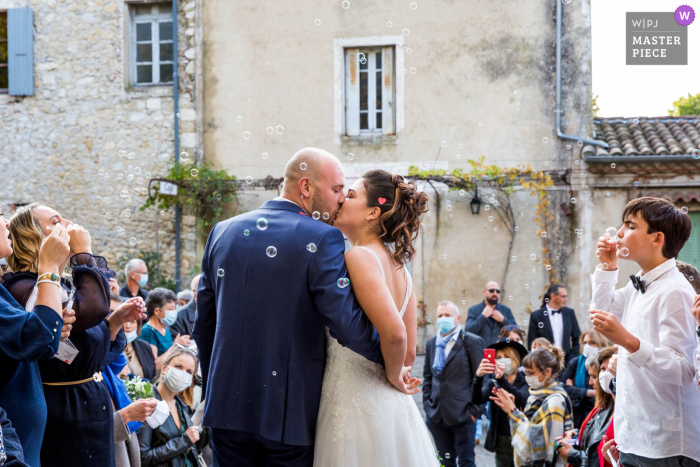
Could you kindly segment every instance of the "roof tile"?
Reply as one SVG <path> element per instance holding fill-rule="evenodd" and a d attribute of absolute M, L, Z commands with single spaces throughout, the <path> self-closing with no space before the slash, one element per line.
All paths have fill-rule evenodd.
<path fill-rule="evenodd" d="M 700 149 L 700 116 L 684 116 L 680 117 L 663 117 L 632 119 L 622 118 L 598 118 L 594 119 L 595 138 L 609 144 L 609 149 L 599 148 L 595 150 L 596 156 L 614 156 L 655 155 L 659 156 L 674 155 L 690 155 L 695 150 Z"/>

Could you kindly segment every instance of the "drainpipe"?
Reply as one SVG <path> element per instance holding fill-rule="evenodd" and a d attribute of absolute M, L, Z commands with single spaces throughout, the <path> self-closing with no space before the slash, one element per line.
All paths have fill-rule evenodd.
<path fill-rule="evenodd" d="M 585 137 L 564 134 L 561 129 L 561 116 L 562 112 L 561 103 L 561 47 L 562 25 L 562 0 L 554 0 L 557 6 L 556 11 L 556 108 L 555 112 L 556 118 L 556 133 L 559 138 L 568 140 L 581 141 L 586 144 L 608 148 L 609 146 L 606 142 Z"/>
<path fill-rule="evenodd" d="M 179 169 L 179 107 L 178 86 L 179 82 L 178 65 L 178 29 L 177 16 L 178 0 L 172 0 L 173 46 L 173 86 L 174 108 L 174 137 L 175 165 Z M 176 291 L 180 291 L 180 284 L 181 280 L 180 275 L 180 219 L 181 215 L 180 208 L 180 203 L 178 202 L 175 208 L 175 285 Z"/>

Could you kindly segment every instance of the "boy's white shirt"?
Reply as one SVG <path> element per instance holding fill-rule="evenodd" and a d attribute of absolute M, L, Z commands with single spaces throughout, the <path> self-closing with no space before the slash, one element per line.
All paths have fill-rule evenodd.
<path fill-rule="evenodd" d="M 697 385 L 695 365 L 699 365 L 694 318 L 690 311 L 694 297 L 694 290 L 683 274 L 677 269 L 675 259 L 670 259 L 641 277 L 647 289 L 644 294 L 634 289 L 630 280 L 624 288 L 615 290 L 619 271 L 605 271 L 599 265 L 591 277 L 593 293 L 590 309 L 597 309 L 613 313 L 625 328 L 641 342 L 637 352 L 631 354 L 621 346 L 619 349 L 615 414 L 615 438 L 620 451 L 650 458 L 661 458 L 683 455 L 700 462 L 700 394 Z"/>

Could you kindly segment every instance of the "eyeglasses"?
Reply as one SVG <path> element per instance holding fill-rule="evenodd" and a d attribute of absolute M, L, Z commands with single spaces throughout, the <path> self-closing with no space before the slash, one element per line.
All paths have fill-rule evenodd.
<path fill-rule="evenodd" d="M 490 293 L 494 293 L 495 292 L 499 294 L 501 293 L 501 289 L 488 289 L 489 294 Z"/>
<path fill-rule="evenodd" d="M 520 330 L 520 327 L 517 325 L 507 325 L 502 328 L 502 329 L 508 331 L 508 332 L 513 331 Z"/>
<path fill-rule="evenodd" d="M 184 345 L 177 343 L 178 344 L 174 344 L 180 349 L 189 352 L 192 354 L 196 357 L 198 357 L 198 353 L 194 350 L 184 346 Z"/>

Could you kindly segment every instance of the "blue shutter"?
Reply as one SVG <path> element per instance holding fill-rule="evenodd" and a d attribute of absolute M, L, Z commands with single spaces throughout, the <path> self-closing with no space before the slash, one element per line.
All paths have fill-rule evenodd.
<path fill-rule="evenodd" d="M 7 11 L 8 31 L 8 59 L 9 81 L 9 94 L 19 96 L 29 96 L 34 94 L 33 61 L 33 13 L 31 8 L 23 8 L 21 9 L 10 9 Z"/>

